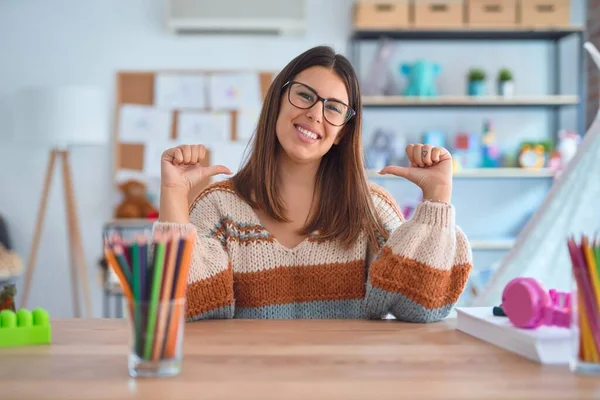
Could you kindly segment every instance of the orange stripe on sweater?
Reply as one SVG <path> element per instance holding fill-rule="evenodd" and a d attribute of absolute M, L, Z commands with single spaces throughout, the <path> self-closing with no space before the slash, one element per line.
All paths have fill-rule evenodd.
<path fill-rule="evenodd" d="M 382 249 L 382 253 L 378 259 L 372 262 L 370 270 L 371 274 L 370 278 L 372 286 L 391 293 L 399 293 L 429 309 L 435 309 L 456 302 L 463 291 L 472 268 L 471 264 L 455 265 L 449 270 L 439 270 L 422 263 L 394 254 L 390 248 L 386 246 Z"/>
<path fill-rule="evenodd" d="M 188 287 L 186 294 L 187 298 L 186 319 L 214 309 L 233 304 L 234 299 L 232 290 L 233 282 L 233 276 L 231 263 L 227 269 L 206 279 L 192 283 Z"/>
<path fill-rule="evenodd" d="M 236 306 L 245 307 L 255 307 L 296 302 L 351 299 L 364 299 L 365 291 L 366 273 L 363 259 L 347 263 L 337 263 L 308 266 L 285 266 L 258 272 L 240 273 L 234 274 L 234 289 L 236 296 Z"/>

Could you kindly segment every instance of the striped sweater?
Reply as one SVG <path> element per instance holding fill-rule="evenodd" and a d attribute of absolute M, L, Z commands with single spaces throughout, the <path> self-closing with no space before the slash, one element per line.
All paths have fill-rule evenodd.
<path fill-rule="evenodd" d="M 371 185 L 371 193 L 379 216 L 390 236 L 381 240 L 380 249 L 370 250 L 366 234 L 359 236 L 350 248 L 343 248 L 334 241 L 320 240 L 316 231 L 294 248 L 283 247 L 264 227 L 251 207 L 236 194 L 230 180 L 210 184 L 190 207 L 190 221 L 198 232 L 189 275 L 186 321 L 223 318 L 279 318 L 283 319 L 306 318 L 384 318 L 390 314 L 400 320 L 414 322 L 432 322 L 446 317 L 464 289 L 472 266 L 471 250 L 464 234 L 456 224 L 454 207 L 443 203 L 425 202 L 419 204 L 412 218 L 406 222 L 391 196 L 379 186 Z M 156 221 L 154 229 L 179 228 L 182 224 Z"/>

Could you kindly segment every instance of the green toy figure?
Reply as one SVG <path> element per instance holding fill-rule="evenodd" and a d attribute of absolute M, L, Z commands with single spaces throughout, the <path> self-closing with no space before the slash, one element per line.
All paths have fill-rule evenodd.
<path fill-rule="evenodd" d="M 401 69 L 402 73 L 407 76 L 408 84 L 404 94 L 406 96 L 433 97 L 438 95 L 438 94 L 435 84 L 435 78 L 441 73 L 441 65 L 423 60 L 419 60 L 412 64 L 402 64 Z"/>

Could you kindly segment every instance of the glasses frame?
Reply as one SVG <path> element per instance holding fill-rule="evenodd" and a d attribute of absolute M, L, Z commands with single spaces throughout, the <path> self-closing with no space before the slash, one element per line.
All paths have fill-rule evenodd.
<path fill-rule="evenodd" d="M 315 95 L 317 99 L 311 106 L 307 107 L 300 107 L 292 103 L 290 96 L 291 96 L 291 90 L 288 90 L 288 102 L 295 107 L 301 109 L 309 109 L 313 107 L 316 103 L 320 101 L 323 103 L 322 110 L 322 114 L 324 119 L 330 124 L 338 127 L 343 126 L 349 122 L 357 113 L 348 105 L 338 100 L 333 100 L 321 97 L 315 89 L 301 82 L 290 80 L 285 83 L 282 87 L 283 90 L 287 86 L 291 86 L 294 84 L 302 85 L 312 91 Z M 335 124 L 330 121 L 327 118 L 324 113 L 324 108 L 328 101 L 333 101 L 342 104 L 348 108 L 348 111 L 345 120 L 342 124 Z"/>

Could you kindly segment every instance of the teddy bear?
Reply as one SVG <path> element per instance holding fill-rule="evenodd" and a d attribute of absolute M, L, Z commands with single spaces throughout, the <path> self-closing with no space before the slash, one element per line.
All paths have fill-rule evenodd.
<path fill-rule="evenodd" d="M 119 184 L 119 189 L 122 194 L 122 200 L 115 210 L 115 217 L 119 219 L 146 218 L 156 218 L 158 215 L 158 211 L 147 198 L 146 184 L 136 180 L 129 180 Z"/>
<path fill-rule="evenodd" d="M 7 279 L 13 278 L 17 276 L 22 272 L 23 268 L 23 264 L 21 259 L 19 255 L 14 251 L 6 247 L 0 242 L 0 281 Z"/>

